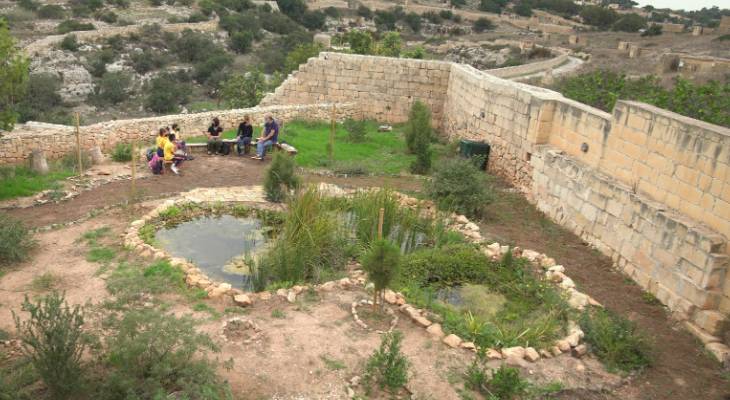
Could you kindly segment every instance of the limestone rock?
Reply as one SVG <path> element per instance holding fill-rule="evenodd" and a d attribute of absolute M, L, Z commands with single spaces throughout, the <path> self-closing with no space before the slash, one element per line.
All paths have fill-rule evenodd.
<path fill-rule="evenodd" d="M 297 293 L 293 290 L 289 290 L 287 293 L 286 298 L 289 303 L 294 303 L 296 300 Z"/>
<path fill-rule="evenodd" d="M 570 347 L 575 347 L 579 344 L 581 336 L 578 332 L 577 332 L 567 336 L 565 339 L 568 343 Z"/>
<path fill-rule="evenodd" d="M 90 150 L 89 154 L 93 165 L 97 165 L 103 163 L 104 161 L 104 157 L 102 153 L 101 149 L 99 146 L 95 146 L 90 149 Z"/>
<path fill-rule="evenodd" d="M 460 345 L 462 341 L 459 337 L 453 334 L 449 334 L 451 335 L 446 336 L 442 341 L 450 347 L 454 348 L 458 348 Z"/>
<path fill-rule="evenodd" d="M 563 339 L 564 340 L 560 340 L 556 341 L 556 346 L 561 352 L 565 352 L 570 351 L 571 347 L 570 343 L 567 340 Z"/>
<path fill-rule="evenodd" d="M 581 344 L 572 349 L 571 353 L 573 357 L 580 358 L 586 354 L 588 350 L 586 345 L 585 344 Z"/>
<path fill-rule="evenodd" d="M 241 294 L 234 296 L 233 301 L 234 299 L 234 303 L 240 306 L 244 307 L 251 306 L 253 303 L 252 299 L 247 295 L 245 294 Z"/>
<path fill-rule="evenodd" d="M 474 223 L 472 222 L 468 222 L 464 227 L 466 230 L 474 232 L 478 232 L 479 231 L 479 227 Z"/>
<path fill-rule="evenodd" d="M 555 265 L 548 268 L 548 271 L 555 272 L 565 273 L 565 269 L 564 266 L 560 265 Z"/>
<path fill-rule="evenodd" d="M 37 173 L 42 175 L 46 175 L 49 171 L 49 169 L 45 154 L 42 149 L 34 149 L 31 154 L 30 161 L 31 166 L 31 170 Z"/>
<path fill-rule="evenodd" d="M 466 224 L 470 223 L 470 222 L 466 216 L 462 215 L 458 215 L 456 218 L 456 222 L 460 224 Z"/>
<path fill-rule="evenodd" d="M 476 351 L 476 345 L 472 342 L 462 342 L 460 345 L 461 348 L 468 350 Z"/>
<path fill-rule="evenodd" d="M 549 351 L 545 349 L 541 349 L 540 348 L 539 353 L 542 358 L 552 358 L 553 356 L 553 354 Z"/>
<path fill-rule="evenodd" d="M 526 347 L 525 350 L 524 358 L 528 361 L 533 362 L 535 362 L 540 359 L 540 355 L 539 354 L 535 349 L 531 347 Z"/>
<path fill-rule="evenodd" d="M 730 363 L 730 348 L 722 343 L 712 342 L 714 343 L 709 343 L 705 345 L 705 349 L 711 353 L 719 362 L 723 363 L 723 365 L 727 367 Z"/>
<path fill-rule="evenodd" d="M 384 299 L 387 303 L 391 304 L 395 304 L 397 301 L 397 297 L 395 293 L 391 290 L 387 289 L 389 290 L 385 290 L 384 295 Z"/>
<path fill-rule="evenodd" d="M 588 296 L 580 292 L 571 289 L 570 296 L 568 303 L 570 306 L 579 310 L 583 310 L 589 303 Z"/>
<path fill-rule="evenodd" d="M 532 262 L 536 262 L 541 255 L 542 254 L 534 250 L 526 249 L 522 251 L 522 257 L 527 259 L 528 261 Z"/>
<path fill-rule="evenodd" d="M 432 322 L 426 318 L 422 316 L 419 315 L 412 318 L 414 322 L 423 327 L 428 327 L 433 324 L 432 323 Z"/>
<path fill-rule="evenodd" d="M 270 292 L 266 291 L 264 291 L 257 294 L 257 295 L 260 300 L 265 301 L 270 300 L 272 296 Z"/>
<path fill-rule="evenodd" d="M 429 326 L 426 330 L 428 333 L 439 339 L 444 337 L 445 335 L 440 324 L 436 323 L 434 323 Z"/>
<path fill-rule="evenodd" d="M 485 353 L 485 355 L 487 359 L 494 360 L 498 360 L 503 358 L 503 356 L 500 351 L 492 348 L 488 348 Z"/>
<path fill-rule="evenodd" d="M 507 359 L 514 357 L 515 358 L 522 359 L 525 357 L 526 351 L 524 347 L 518 346 L 514 346 L 516 347 L 503 348 L 502 351 L 502 355 Z"/>

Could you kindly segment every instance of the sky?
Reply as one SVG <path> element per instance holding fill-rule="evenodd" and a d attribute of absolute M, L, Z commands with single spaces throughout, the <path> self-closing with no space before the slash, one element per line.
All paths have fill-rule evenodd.
<path fill-rule="evenodd" d="M 648 4 L 658 8 L 683 9 L 689 11 L 694 10 L 698 10 L 704 7 L 709 8 L 713 6 L 717 6 L 721 8 L 730 8 L 730 0 L 656 0 L 636 0 L 639 4 L 639 6 L 644 6 Z"/>

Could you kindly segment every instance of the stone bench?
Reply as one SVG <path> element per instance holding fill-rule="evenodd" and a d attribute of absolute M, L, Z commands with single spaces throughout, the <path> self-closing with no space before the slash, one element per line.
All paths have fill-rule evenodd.
<path fill-rule="evenodd" d="M 191 154 L 196 153 L 205 153 L 207 150 L 207 142 L 200 143 L 186 143 L 188 150 Z M 276 143 L 271 147 L 275 150 L 280 151 L 284 151 L 293 156 L 297 154 L 298 150 L 289 144 L 285 143 Z M 231 147 L 231 153 L 236 152 L 235 147 L 237 142 L 236 139 L 222 139 L 223 143 L 228 143 Z M 258 141 L 252 141 L 251 146 L 255 147 Z"/>

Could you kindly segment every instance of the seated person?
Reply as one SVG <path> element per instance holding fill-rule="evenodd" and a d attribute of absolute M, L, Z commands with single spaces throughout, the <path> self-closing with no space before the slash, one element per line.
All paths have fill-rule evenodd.
<path fill-rule="evenodd" d="M 161 159 L 164 155 L 164 149 L 165 145 L 168 140 L 168 133 L 165 127 L 159 129 L 158 135 L 156 139 L 156 152 L 157 154 Z"/>
<path fill-rule="evenodd" d="M 165 145 L 164 152 L 164 160 L 166 164 L 171 163 L 170 168 L 176 175 L 179 174 L 178 166 L 180 166 L 185 159 L 185 157 L 177 148 L 176 140 L 174 134 L 170 134 L 169 139 Z"/>
<path fill-rule="evenodd" d="M 192 159 L 192 157 L 188 155 L 186 143 L 182 138 L 181 131 L 178 124 L 174 123 L 171 127 L 170 133 L 175 135 L 177 148 L 182 151 L 188 160 Z"/>
<path fill-rule="evenodd" d="M 223 128 L 220 123 L 219 119 L 216 116 L 208 129 L 207 136 L 208 134 L 208 140 L 207 145 L 208 155 L 215 154 L 221 154 L 221 150 L 223 144 L 221 135 L 223 131 Z"/>
<path fill-rule="evenodd" d="M 253 131 L 253 127 L 250 122 L 250 118 L 247 114 L 241 123 L 238 128 L 237 137 L 237 152 L 239 156 L 242 154 L 242 146 L 244 149 L 243 154 L 249 154 L 250 150 L 250 146 L 252 139 Z"/>
<path fill-rule="evenodd" d="M 270 114 L 265 117 L 265 123 L 263 132 L 261 137 L 259 137 L 257 144 L 257 155 L 251 158 L 259 160 L 263 160 L 265 154 L 266 148 L 270 147 L 277 143 L 278 139 L 279 129 L 278 125 Z"/>

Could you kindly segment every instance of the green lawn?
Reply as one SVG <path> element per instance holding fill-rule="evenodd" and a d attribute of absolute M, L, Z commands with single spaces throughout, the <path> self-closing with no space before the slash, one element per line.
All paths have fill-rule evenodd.
<path fill-rule="evenodd" d="M 41 191 L 60 187 L 59 181 L 64 179 L 73 175 L 73 172 L 65 169 L 52 171 L 46 175 L 37 174 L 26 167 L 2 167 L 0 170 L 0 200 L 4 200 L 19 197 L 30 196 Z"/>
<path fill-rule="evenodd" d="M 397 174 L 403 171 L 407 171 L 410 164 L 415 157 L 407 153 L 401 127 L 395 127 L 393 132 L 377 132 L 378 123 L 368 121 L 366 142 L 354 143 L 347 140 L 348 134 L 341 124 L 337 125 L 334 150 L 334 165 L 329 165 L 327 150 L 330 126 L 327 122 L 292 121 L 285 124 L 279 139 L 292 145 L 299 150 L 295 160 L 299 166 L 310 168 L 326 167 L 338 172 L 360 172 L 380 174 Z M 190 143 L 205 142 L 205 136 L 195 136 L 185 140 Z M 227 139 L 234 138 L 236 133 L 235 129 L 223 132 L 223 137 Z M 254 137 L 258 137 L 260 133 L 260 127 L 256 127 Z"/>

